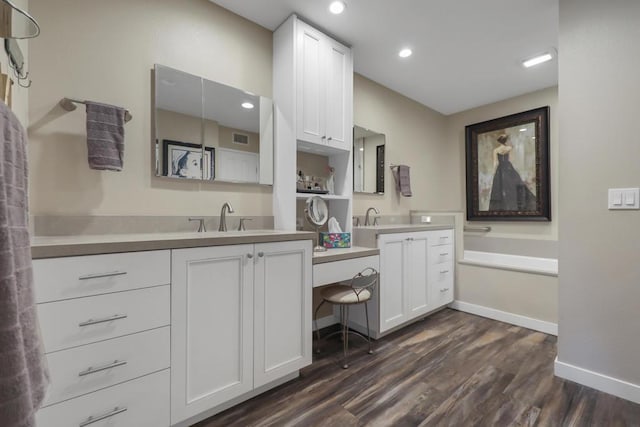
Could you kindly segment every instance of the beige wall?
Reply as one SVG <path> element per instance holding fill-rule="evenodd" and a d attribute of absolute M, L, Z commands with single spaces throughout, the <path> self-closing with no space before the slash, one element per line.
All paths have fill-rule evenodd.
<path fill-rule="evenodd" d="M 491 237 L 499 237 L 558 240 L 558 154 L 559 140 L 558 111 L 558 91 L 557 86 L 539 91 L 469 110 L 449 116 L 447 122 L 448 141 L 456 147 L 457 153 L 456 157 L 457 165 L 450 166 L 459 171 L 461 189 L 458 193 L 460 209 L 466 210 L 465 151 L 465 126 L 476 123 L 544 106 L 550 106 L 550 163 L 552 222 L 484 222 L 474 221 L 469 225 L 478 226 L 490 225 L 492 228 Z"/>
<path fill-rule="evenodd" d="M 29 91 L 31 195 L 31 215 L 216 215 L 224 201 L 230 201 L 239 215 L 272 215 L 272 188 L 250 185 L 188 182 L 155 177 L 151 135 L 151 69 L 158 63 L 269 97 L 272 91 L 272 33 L 205 0 L 159 0 L 152 2 L 117 0 L 106 1 L 31 0 L 31 11 L 41 22 L 42 35 L 31 42 L 30 66 L 34 84 Z M 64 95 L 120 105 L 132 110 L 133 120 L 126 125 L 125 167 L 122 173 L 93 171 L 87 167 L 85 116 L 83 111 L 67 113 L 56 105 Z"/>
<path fill-rule="evenodd" d="M 640 107 L 636 97 L 640 92 L 640 60 L 637 43 L 640 38 L 640 2 L 627 0 L 561 0 L 560 5 L 560 36 L 559 89 L 561 130 L 560 163 L 561 179 L 559 191 L 562 203 L 560 211 L 560 278 L 559 361 L 635 384 L 640 386 L 640 370 L 638 366 L 640 319 L 638 311 L 640 299 L 640 272 L 638 262 L 640 243 L 639 211 L 607 211 L 607 188 L 638 187 L 640 182 L 638 127 Z"/>
<path fill-rule="evenodd" d="M 373 206 L 379 208 L 382 215 L 408 215 L 411 209 L 448 210 L 461 210 L 460 199 L 461 178 L 459 168 L 457 164 L 458 150 L 447 138 L 445 116 L 374 82 L 360 75 L 354 74 L 354 123 L 359 126 L 373 130 L 386 135 L 385 155 L 387 164 L 408 164 L 411 168 L 411 179 L 413 198 L 404 198 L 397 195 L 391 172 L 387 166 L 385 177 L 385 195 L 370 195 L 358 194 L 354 195 L 353 215 L 364 215 L 367 208 Z"/>

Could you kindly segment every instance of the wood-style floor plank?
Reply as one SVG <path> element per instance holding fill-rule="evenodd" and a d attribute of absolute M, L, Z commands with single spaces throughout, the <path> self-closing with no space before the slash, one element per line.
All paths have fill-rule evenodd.
<path fill-rule="evenodd" d="M 312 365 L 302 370 L 299 378 L 241 404 L 200 423 L 196 427 L 241 426 L 407 426 L 553 426 L 640 427 L 640 406 L 633 403 L 554 377 L 553 364 L 556 353 L 556 337 L 453 310 L 446 309 L 375 342 L 374 355 L 367 354 L 367 346 L 357 339 L 350 341 L 350 367 L 346 370 L 341 368 L 341 344 L 338 339 L 322 340 L 321 345 L 322 353 L 316 356 Z"/>

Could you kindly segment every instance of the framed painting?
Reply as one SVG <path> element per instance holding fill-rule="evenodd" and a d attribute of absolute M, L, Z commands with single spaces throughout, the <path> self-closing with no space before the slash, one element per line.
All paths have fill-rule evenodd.
<path fill-rule="evenodd" d="M 466 184 L 467 220 L 475 221 L 551 221 L 549 159 L 549 106 L 466 126 Z"/>
<path fill-rule="evenodd" d="M 163 176 L 191 179 L 196 179 L 213 180 L 215 176 L 215 152 L 213 147 L 205 147 L 204 153 L 201 145 L 170 140 L 163 140 Z"/>

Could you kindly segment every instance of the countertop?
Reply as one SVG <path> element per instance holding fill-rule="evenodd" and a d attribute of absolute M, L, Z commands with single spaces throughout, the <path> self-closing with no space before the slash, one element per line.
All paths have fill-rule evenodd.
<path fill-rule="evenodd" d="M 407 232 L 442 230 L 454 229 L 454 225 L 442 224 L 391 224 L 389 225 L 363 226 L 354 227 L 354 231 L 362 230 L 366 232 L 374 231 L 376 235 L 383 234 L 387 234 Z"/>
<path fill-rule="evenodd" d="M 325 252 L 314 252 L 313 257 L 313 264 L 321 264 L 330 262 L 339 261 L 363 257 L 379 255 L 379 249 L 354 246 L 350 248 L 339 248 L 329 249 Z"/>
<path fill-rule="evenodd" d="M 40 236 L 32 238 L 31 249 L 33 259 L 88 255 L 142 251 L 201 247 L 243 244 L 266 243 L 300 240 L 312 240 L 316 234 L 311 232 L 267 230 L 248 230 L 246 231 L 211 232 L 198 233 L 194 232 L 172 233 L 126 234 L 102 235 L 58 236 Z"/>

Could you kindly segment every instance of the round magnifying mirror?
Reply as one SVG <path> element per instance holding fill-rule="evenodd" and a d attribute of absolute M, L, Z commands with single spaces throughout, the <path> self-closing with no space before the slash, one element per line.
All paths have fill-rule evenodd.
<path fill-rule="evenodd" d="M 10 0 L 0 0 L 0 37 L 7 39 L 21 39 L 32 38 L 38 36 L 40 32 L 39 26 L 34 18 L 28 13 L 19 7 Z"/>
<path fill-rule="evenodd" d="M 316 232 L 319 233 L 319 229 L 328 221 L 329 212 L 328 211 L 328 207 L 324 199 L 315 196 L 307 199 L 305 213 L 308 221 L 312 224 L 316 226 Z M 318 244 L 314 249 L 315 252 L 322 252 L 327 250 Z M 319 241 L 319 235 L 318 237 L 318 243 Z"/>

